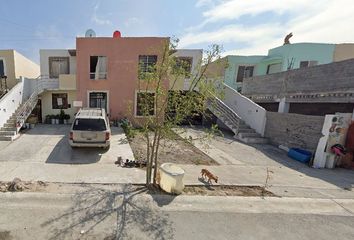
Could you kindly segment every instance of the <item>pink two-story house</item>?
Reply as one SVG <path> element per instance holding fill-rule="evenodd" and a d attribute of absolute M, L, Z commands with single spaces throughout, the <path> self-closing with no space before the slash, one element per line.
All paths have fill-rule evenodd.
<path fill-rule="evenodd" d="M 77 60 L 77 107 L 101 107 L 106 109 L 110 119 L 119 119 L 123 117 L 127 117 L 134 121 L 141 119 L 138 101 L 146 94 L 154 94 L 153 89 L 149 89 L 146 93 L 139 92 L 139 71 L 149 71 L 149 67 L 161 61 L 162 56 L 165 46 L 169 44 L 169 38 L 157 37 L 87 37 L 76 39 Z M 168 88 L 168 80 L 166 79 L 163 84 Z"/>

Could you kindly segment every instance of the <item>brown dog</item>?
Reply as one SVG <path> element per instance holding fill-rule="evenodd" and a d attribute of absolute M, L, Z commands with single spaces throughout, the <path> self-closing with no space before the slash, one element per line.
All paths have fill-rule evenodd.
<path fill-rule="evenodd" d="M 211 180 L 214 180 L 216 184 L 218 181 L 218 177 L 214 175 L 209 171 L 206 169 L 202 169 L 201 171 L 201 175 L 204 180 L 204 177 L 207 177 L 208 179 L 208 183 L 212 184 L 211 183 Z"/>

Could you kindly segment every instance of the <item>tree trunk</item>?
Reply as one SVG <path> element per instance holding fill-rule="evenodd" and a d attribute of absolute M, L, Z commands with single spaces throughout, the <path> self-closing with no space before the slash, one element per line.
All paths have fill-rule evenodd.
<path fill-rule="evenodd" d="M 155 152 L 154 161 L 154 166 L 155 164 L 153 175 L 153 183 L 156 184 L 157 171 L 158 167 L 157 164 L 158 152 L 160 143 L 161 135 L 161 131 L 159 131 L 157 140 L 157 144 Z"/>
<path fill-rule="evenodd" d="M 148 186 L 151 182 L 151 168 L 150 151 L 150 139 L 148 134 L 148 132 L 146 136 L 147 144 L 147 157 L 146 162 L 147 160 L 146 177 L 146 185 Z"/>

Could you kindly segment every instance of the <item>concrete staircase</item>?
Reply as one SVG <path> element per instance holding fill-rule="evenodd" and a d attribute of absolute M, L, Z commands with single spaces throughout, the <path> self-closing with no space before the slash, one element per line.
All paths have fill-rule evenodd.
<path fill-rule="evenodd" d="M 216 97 L 208 100 L 207 105 L 209 110 L 219 119 L 235 134 L 234 137 L 239 140 L 245 143 L 256 144 L 263 144 L 268 143 L 268 139 L 263 137 L 253 129 L 246 124 L 231 108 L 226 105 L 223 101 Z"/>
<path fill-rule="evenodd" d="M 260 144 L 264 144 L 268 143 L 268 139 L 263 137 L 253 129 L 241 120 L 240 122 L 237 137 L 235 134 L 235 138 L 236 138 L 243 142 L 252 144 L 253 143 Z"/>
<path fill-rule="evenodd" d="M 13 141 L 17 136 L 17 129 L 16 125 L 17 119 L 17 115 L 21 110 L 22 105 L 20 105 L 17 109 L 7 121 L 0 129 L 0 141 Z"/>

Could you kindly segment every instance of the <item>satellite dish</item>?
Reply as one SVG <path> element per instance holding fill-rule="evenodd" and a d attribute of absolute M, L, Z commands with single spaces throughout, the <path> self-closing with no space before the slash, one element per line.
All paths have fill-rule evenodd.
<path fill-rule="evenodd" d="M 88 29 L 85 34 L 85 37 L 92 38 L 92 37 L 96 37 L 96 34 L 94 30 L 90 29 Z"/>

